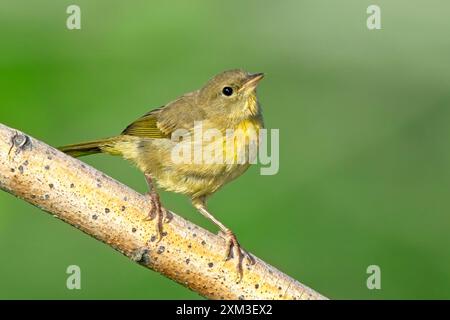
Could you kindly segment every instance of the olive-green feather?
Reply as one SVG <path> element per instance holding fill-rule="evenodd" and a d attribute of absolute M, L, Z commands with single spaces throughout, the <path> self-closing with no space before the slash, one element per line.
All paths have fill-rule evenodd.
<path fill-rule="evenodd" d="M 107 138 L 109 139 L 104 139 L 75 144 L 59 147 L 58 149 L 63 152 L 73 157 L 77 157 L 94 154 L 102 152 L 105 147 L 112 143 L 114 138 Z"/>
<path fill-rule="evenodd" d="M 157 113 L 160 109 L 155 109 L 138 119 L 132 123 L 124 130 L 123 129 L 122 135 L 126 135 L 142 137 L 149 138 L 170 138 L 170 133 L 162 131 L 158 126 Z"/>

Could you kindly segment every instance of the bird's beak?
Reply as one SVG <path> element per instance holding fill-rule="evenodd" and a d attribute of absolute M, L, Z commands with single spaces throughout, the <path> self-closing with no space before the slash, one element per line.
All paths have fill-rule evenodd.
<path fill-rule="evenodd" d="M 247 77 L 246 81 L 240 89 L 246 92 L 250 92 L 254 90 L 257 86 L 260 80 L 263 79 L 264 75 L 264 73 L 254 73 L 256 74 L 251 74 Z"/>

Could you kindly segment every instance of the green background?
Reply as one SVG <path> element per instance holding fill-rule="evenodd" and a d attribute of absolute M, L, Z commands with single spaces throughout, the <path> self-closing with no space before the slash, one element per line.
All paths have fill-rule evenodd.
<path fill-rule="evenodd" d="M 450 298 L 450 182 L 450 36 L 450 3 L 446 1 L 316 1 L 104 1 L 33 1 L 1 0 L 0 8 L 0 122 L 19 129 L 54 146 L 113 135 L 119 132 L 130 122 L 147 111 L 199 87 L 213 75 L 224 70 L 237 67 L 268 74 L 258 89 L 267 127 L 280 129 L 280 172 L 273 176 L 261 176 L 257 166 L 216 194 L 210 201 L 211 211 L 236 232 L 242 244 L 256 255 L 331 298 L 369 299 Z M 130 262 L 120 254 L 73 228 L 4 192 L 0 192 L 0 298 L 197 299 L 198 295 L 159 275 Z M 147 189 L 139 171 L 122 159 L 100 155 L 81 159 L 141 192 Z M 184 196 L 163 193 L 162 198 L 167 207 L 196 223 L 215 231 L 215 227 L 198 214 Z M 366 26 L 366 10 L 369 4 L 380 4 L 382 12 L 382 30 L 369 31 Z M 82 30 L 66 29 L 66 7 L 74 2 L 82 8 Z M 71 264 L 80 265 L 82 274 L 82 290 L 66 290 L 66 267 Z M 366 268 L 374 264 L 381 267 L 381 290 L 368 290 Z"/>

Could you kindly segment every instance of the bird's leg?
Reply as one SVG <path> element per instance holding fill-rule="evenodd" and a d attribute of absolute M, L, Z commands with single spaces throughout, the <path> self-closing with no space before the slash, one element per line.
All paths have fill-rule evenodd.
<path fill-rule="evenodd" d="M 153 185 L 153 181 L 150 175 L 145 174 L 146 181 L 149 188 L 149 192 L 148 194 L 150 198 L 151 204 L 151 208 L 145 220 L 154 220 L 156 217 L 156 228 L 158 236 L 158 241 L 162 240 L 163 232 L 163 223 L 167 215 L 165 210 L 161 204 L 159 195 L 156 190 L 155 186 Z"/>
<path fill-rule="evenodd" d="M 219 227 L 221 231 L 225 236 L 227 247 L 225 256 L 225 260 L 228 260 L 232 258 L 237 258 L 236 265 L 238 278 L 238 282 L 242 279 L 243 273 L 243 259 L 246 258 L 247 262 L 252 265 L 255 264 L 255 259 L 251 254 L 241 247 L 234 233 L 213 216 L 207 209 L 206 204 L 206 200 L 203 196 L 192 200 L 194 207 L 204 216 L 210 220 Z"/>

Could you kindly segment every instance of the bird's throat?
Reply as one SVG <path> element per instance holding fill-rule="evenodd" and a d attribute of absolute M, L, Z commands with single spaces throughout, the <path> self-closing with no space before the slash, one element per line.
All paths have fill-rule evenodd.
<path fill-rule="evenodd" d="M 256 94 L 255 93 L 251 93 L 246 101 L 246 103 L 245 110 L 250 113 L 251 116 L 255 116 L 259 114 L 260 111 L 259 106 L 257 100 Z"/>

